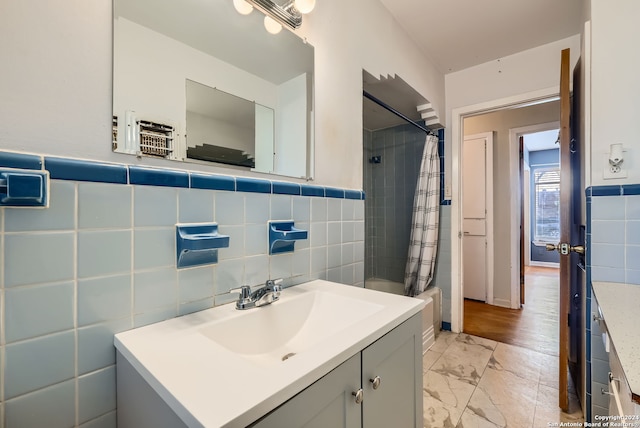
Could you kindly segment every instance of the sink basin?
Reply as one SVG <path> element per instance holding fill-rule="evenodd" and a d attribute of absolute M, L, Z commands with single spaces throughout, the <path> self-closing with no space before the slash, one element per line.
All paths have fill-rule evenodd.
<path fill-rule="evenodd" d="M 315 290 L 294 297 L 290 299 L 276 302 L 270 305 L 248 310 L 237 316 L 200 329 L 200 333 L 230 351 L 237 354 L 250 361 L 265 366 L 281 363 L 305 351 L 341 331 L 350 327 L 355 323 L 381 310 L 383 305 L 323 291 Z"/>
<path fill-rule="evenodd" d="M 315 280 L 283 290 L 280 299 L 270 305 L 246 310 L 236 310 L 234 302 L 154 324 L 116 334 L 114 341 L 119 358 L 124 358 L 188 427 L 229 427 L 246 426 L 269 412 L 420 311 L 425 304 L 422 300 L 319 280 Z"/>

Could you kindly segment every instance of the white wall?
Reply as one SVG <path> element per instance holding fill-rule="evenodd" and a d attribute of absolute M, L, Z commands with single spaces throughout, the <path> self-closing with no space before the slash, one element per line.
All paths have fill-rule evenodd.
<path fill-rule="evenodd" d="M 640 37 L 640 28 L 637 23 L 640 12 L 640 3 L 636 0 L 617 0 L 612 2 L 601 0 L 591 0 L 591 113 L 591 182 L 586 185 L 640 184 L 640 145 L 637 126 L 640 116 L 640 80 L 637 75 L 640 68 L 640 52 L 638 48 Z M 609 149 L 610 143 L 622 143 L 626 150 L 623 166 L 628 170 L 628 179 L 603 180 L 603 171 Z"/>
<path fill-rule="evenodd" d="M 0 2 L 0 55 L 3 63 L 0 81 L 0 147 L 6 150 L 16 150 L 129 163 L 139 163 L 229 173 L 228 169 L 191 164 L 180 164 L 160 159 L 142 159 L 111 152 L 112 4 L 110 0 L 69 0 L 62 2 L 51 0 L 22 0 Z M 362 189 L 362 68 L 374 75 L 399 75 L 433 104 L 440 117 L 444 116 L 444 78 L 421 53 L 391 16 L 377 0 L 322 0 L 298 32 L 314 45 L 316 57 L 315 125 L 316 129 L 315 170 L 316 184 Z"/>
<path fill-rule="evenodd" d="M 549 88 L 559 87 L 561 51 L 566 48 L 571 48 L 571 66 L 575 66 L 580 54 L 580 35 L 576 35 L 569 38 L 557 41 L 496 60 L 463 70 L 445 75 L 446 103 L 447 118 L 446 122 L 445 153 L 451 154 L 451 129 L 453 125 L 451 115 L 452 110 L 463 107 L 478 105 L 496 100 L 504 99 Z M 446 156 L 447 166 L 445 180 L 445 186 L 450 188 L 451 180 L 451 156 Z"/>

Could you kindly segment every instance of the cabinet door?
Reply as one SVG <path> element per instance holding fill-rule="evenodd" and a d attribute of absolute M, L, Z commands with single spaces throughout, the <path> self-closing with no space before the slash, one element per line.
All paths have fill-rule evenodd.
<path fill-rule="evenodd" d="M 252 427 L 267 428 L 296 428 L 300 427 L 311 428 L 358 428 L 362 427 L 361 404 L 356 404 L 355 399 L 352 393 L 360 389 L 361 368 L 360 353 L 358 353 L 291 399 L 255 423 Z"/>
<path fill-rule="evenodd" d="M 421 319 L 419 314 L 414 316 L 387 334 L 371 345 L 362 352 L 362 383 L 364 392 L 363 409 L 363 427 L 370 428 L 415 428 L 423 426 L 422 371 Z"/>

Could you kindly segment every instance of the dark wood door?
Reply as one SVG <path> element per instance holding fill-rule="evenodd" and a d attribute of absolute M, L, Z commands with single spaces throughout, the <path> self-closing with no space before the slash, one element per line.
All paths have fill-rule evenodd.
<path fill-rule="evenodd" d="M 571 360 L 575 358 L 575 348 L 572 356 L 571 350 L 576 347 L 572 336 L 581 335 L 580 324 L 576 325 L 576 320 L 570 331 L 572 315 L 581 312 L 581 297 L 577 291 L 580 280 L 579 271 L 580 258 L 584 253 L 584 246 L 580 234 L 580 221 L 581 216 L 578 210 L 581 205 L 581 161 L 579 153 L 580 141 L 572 139 L 571 128 L 570 55 L 569 49 L 564 49 L 561 54 L 560 103 L 560 242 L 554 247 L 560 254 L 559 305 L 559 407 L 568 411 L 568 370 Z M 574 116 L 580 117 L 579 109 L 575 109 Z M 574 124 L 574 130 L 580 128 Z"/>
<path fill-rule="evenodd" d="M 582 61 L 579 59 L 573 71 L 573 81 L 571 109 L 571 124 L 570 159 L 572 174 L 572 197 L 571 208 L 572 214 L 570 230 L 572 243 L 585 248 L 585 226 L 583 222 L 583 207 L 585 199 L 582 168 L 583 158 L 582 154 L 584 145 L 582 132 L 584 124 L 584 110 L 582 97 L 583 77 Z M 569 319 L 569 369 L 576 386 L 578 396 L 583 400 L 584 390 L 583 362 L 585 358 L 583 348 L 583 335 L 585 327 L 585 294 L 584 290 L 585 280 L 585 260 L 584 253 L 572 252 L 570 256 L 571 281 L 570 286 Z"/>
<path fill-rule="evenodd" d="M 520 192 L 520 305 L 525 305 L 525 230 L 525 225 L 524 221 L 525 217 L 524 206 L 524 161 L 524 136 L 519 136 L 519 170 Z M 530 245 L 527 242 L 526 245 Z"/>
<path fill-rule="evenodd" d="M 572 173 L 570 166 L 570 74 L 570 52 L 568 48 L 561 52 L 560 95 L 560 167 L 561 171 L 560 180 L 560 242 L 557 249 L 561 254 L 560 260 L 559 299 L 559 407 L 564 410 L 568 410 L 568 356 L 569 334 L 568 323 L 570 284 L 571 275 L 569 258 L 566 253 L 566 244 L 570 242 L 570 235 L 571 213 L 570 214 Z"/>

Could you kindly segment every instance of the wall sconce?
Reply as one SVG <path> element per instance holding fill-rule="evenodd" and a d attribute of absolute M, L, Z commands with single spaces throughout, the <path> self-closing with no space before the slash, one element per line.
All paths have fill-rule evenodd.
<path fill-rule="evenodd" d="M 254 7 L 260 10 L 266 15 L 264 23 L 267 31 L 273 34 L 277 34 L 281 30 L 281 26 L 285 25 L 294 30 L 300 27 L 302 23 L 302 14 L 311 12 L 315 5 L 315 0 L 289 0 L 282 6 L 271 0 L 233 0 L 234 6 L 238 12 L 245 15 L 250 13 Z"/>

